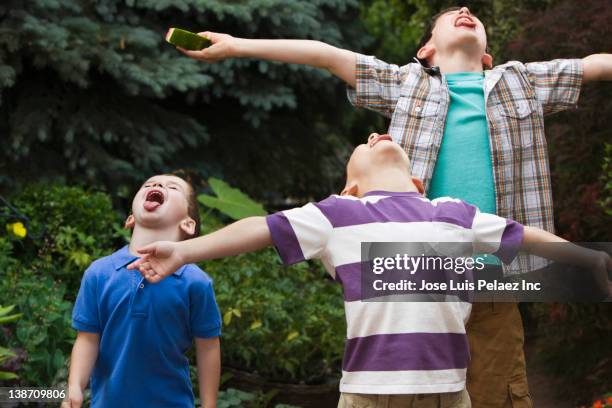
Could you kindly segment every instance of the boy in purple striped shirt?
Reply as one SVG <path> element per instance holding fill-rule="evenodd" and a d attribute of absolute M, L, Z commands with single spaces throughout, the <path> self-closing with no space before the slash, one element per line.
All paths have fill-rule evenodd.
<path fill-rule="evenodd" d="M 431 201 L 424 197 L 421 182 L 409 175 L 410 163 L 404 150 L 387 135 L 372 134 L 366 142 L 355 149 L 347 165 L 346 186 L 340 195 L 333 195 L 322 201 L 263 217 L 246 218 L 205 236 L 182 242 L 157 242 L 138 249 L 143 257 L 127 268 L 139 270 L 149 282 L 158 282 L 184 264 L 243 253 L 274 245 L 286 265 L 310 259 L 321 259 L 329 273 L 343 286 L 347 324 L 347 336 L 340 388 L 342 394 L 339 407 L 383 406 L 388 407 L 470 407 L 470 400 L 465 388 L 466 369 L 469 361 L 469 349 L 465 326 L 471 307 L 467 302 L 421 302 L 361 301 L 361 242 L 461 242 L 471 244 L 475 253 L 494 253 L 505 262 L 511 262 L 519 248 L 531 243 L 566 242 L 550 233 L 490 214 L 480 213 L 476 207 L 456 199 L 441 198 Z M 612 262 L 606 254 L 592 252 L 588 262 L 598 261 L 601 281 L 607 282 L 606 269 L 611 270 Z"/>

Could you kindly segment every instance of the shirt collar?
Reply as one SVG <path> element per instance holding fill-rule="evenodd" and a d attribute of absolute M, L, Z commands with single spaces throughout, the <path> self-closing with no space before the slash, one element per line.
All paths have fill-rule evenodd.
<path fill-rule="evenodd" d="M 129 264 L 138 259 L 139 257 L 130 253 L 127 245 L 112 254 L 111 257 L 115 270 L 119 270 L 125 267 Z M 187 265 L 183 265 L 183 266 L 173 273 L 174 276 L 180 277 Z"/>

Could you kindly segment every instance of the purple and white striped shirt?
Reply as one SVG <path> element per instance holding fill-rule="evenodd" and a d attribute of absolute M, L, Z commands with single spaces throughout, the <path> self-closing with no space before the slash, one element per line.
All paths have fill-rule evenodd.
<path fill-rule="evenodd" d="M 471 242 L 475 253 L 493 253 L 507 263 L 514 258 L 523 236 L 522 224 L 493 215 L 479 212 L 477 208 L 462 201 L 449 198 L 439 198 L 431 201 L 415 192 L 395 192 L 373 191 L 360 198 L 333 195 L 322 201 L 269 215 L 267 221 L 273 241 L 284 264 L 291 264 L 310 259 L 321 259 L 329 273 L 343 286 L 347 327 L 347 333 L 340 391 L 350 393 L 381 394 L 406 394 L 452 392 L 464 389 L 469 350 L 465 327 L 472 306 L 466 302 L 364 302 L 360 301 L 361 267 L 361 242 Z"/>

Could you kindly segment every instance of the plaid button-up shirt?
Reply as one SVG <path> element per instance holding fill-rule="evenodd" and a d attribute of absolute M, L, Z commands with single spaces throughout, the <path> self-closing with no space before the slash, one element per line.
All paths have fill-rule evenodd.
<path fill-rule="evenodd" d="M 499 216 L 513 219 L 523 224 L 554 231 L 551 182 L 543 116 L 576 107 L 582 83 L 583 68 L 581 59 L 559 59 L 546 62 L 523 63 L 512 61 L 484 72 L 484 93 L 494 179 L 497 211 Z M 356 89 L 348 88 L 349 100 L 355 105 L 376 111 L 391 119 L 388 134 L 404 148 L 411 161 L 413 175 L 422 180 L 428 190 L 442 141 L 450 99 L 447 83 L 443 76 L 428 74 L 419 63 L 411 63 L 401 67 L 381 61 L 372 56 L 357 54 Z M 508 274 L 544 266 L 541 260 L 519 257 L 505 270 Z M 470 160 L 463 156 L 455 160 Z"/>

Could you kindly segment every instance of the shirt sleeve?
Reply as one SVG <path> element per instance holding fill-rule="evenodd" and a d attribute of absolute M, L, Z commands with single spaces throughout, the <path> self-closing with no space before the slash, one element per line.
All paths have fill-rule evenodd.
<path fill-rule="evenodd" d="M 190 288 L 190 321 L 192 336 L 199 338 L 208 338 L 219 337 L 221 333 L 221 315 L 214 295 L 213 284 L 210 279 L 199 279 L 194 282 Z"/>
<path fill-rule="evenodd" d="M 483 213 L 476 209 L 472 224 L 474 253 L 489 253 L 494 255 L 500 259 L 506 264 L 511 263 L 517 255 L 523 240 L 524 230 L 523 225 L 513 220 L 503 218 L 493 214 Z"/>
<path fill-rule="evenodd" d="M 99 313 L 97 291 L 97 278 L 94 265 L 92 265 L 85 271 L 72 313 L 72 326 L 75 330 L 96 333 L 101 333 L 101 328 Z"/>
<path fill-rule="evenodd" d="M 536 97 L 543 107 L 543 111 L 545 115 L 559 112 L 568 109 L 576 107 L 578 101 L 583 79 L 583 64 L 581 59 L 558 59 L 545 62 L 535 62 L 525 64 L 530 81 L 535 90 Z"/>
<path fill-rule="evenodd" d="M 399 98 L 403 74 L 407 67 L 402 67 L 379 60 L 373 56 L 368 56 L 356 53 L 356 84 L 355 88 L 347 86 L 347 95 L 349 100 L 354 106 L 366 108 L 380 113 L 387 117 L 391 117 Z"/>
<path fill-rule="evenodd" d="M 284 264 L 289 265 L 309 259 L 320 258 L 324 251 L 333 228 L 330 220 L 337 200 L 332 196 L 317 203 L 309 203 L 302 207 L 275 213 L 266 217 L 272 240 Z"/>

